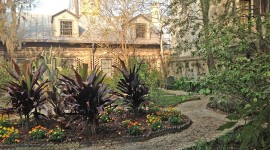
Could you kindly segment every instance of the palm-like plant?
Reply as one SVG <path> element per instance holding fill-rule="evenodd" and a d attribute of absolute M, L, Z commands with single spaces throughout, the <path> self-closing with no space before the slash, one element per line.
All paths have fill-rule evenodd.
<path fill-rule="evenodd" d="M 102 72 L 95 68 L 91 73 L 86 79 L 85 81 L 83 80 L 81 75 L 75 70 L 74 71 L 75 75 L 75 79 L 72 79 L 66 76 L 62 75 L 64 77 L 63 78 L 59 80 L 63 82 L 60 84 L 63 88 L 63 99 L 62 103 L 64 107 L 68 107 L 72 114 L 77 114 L 82 116 L 84 120 L 87 120 L 87 124 L 92 126 L 91 127 L 92 134 L 95 134 L 95 129 L 98 124 L 98 118 L 99 114 L 103 114 L 104 112 L 104 107 L 105 107 L 113 103 L 112 99 L 111 101 L 111 96 L 110 91 L 107 87 L 109 86 L 102 83 L 106 75 L 102 75 Z"/>
<path fill-rule="evenodd" d="M 138 110 L 141 104 L 147 101 L 146 100 L 145 96 L 148 94 L 149 90 L 150 89 L 143 84 L 142 84 L 139 78 L 139 74 L 140 68 L 143 62 L 140 63 L 138 67 L 134 63 L 133 67 L 128 70 L 123 60 L 119 59 L 121 64 L 121 68 L 114 66 L 113 67 L 117 68 L 122 74 L 124 78 L 119 80 L 117 87 L 117 89 L 121 91 L 117 94 L 126 100 L 125 101 L 129 103 L 131 107 L 134 111 L 136 116 L 138 115 Z"/>
<path fill-rule="evenodd" d="M 61 103 L 60 96 L 60 91 L 57 85 L 58 79 L 60 76 L 60 72 L 67 68 L 64 64 L 61 63 L 62 58 L 61 58 L 59 54 L 55 56 L 52 53 L 52 46 L 49 50 L 48 54 L 44 51 L 37 57 L 34 63 L 35 68 L 37 66 L 44 65 L 48 68 L 47 69 L 41 77 L 43 81 L 48 80 L 49 80 L 49 82 L 46 90 L 48 95 L 47 98 L 48 102 L 52 105 L 52 111 L 50 108 L 48 111 L 49 114 L 55 113 L 56 117 L 62 116 L 60 109 L 60 101 Z"/>
<path fill-rule="evenodd" d="M 28 127 L 30 112 L 34 110 L 34 115 L 36 119 L 38 119 L 38 115 L 42 115 L 38 112 L 38 108 L 40 108 L 44 103 L 46 99 L 43 95 L 44 94 L 43 90 L 46 86 L 47 81 L 42 81 L 44 82 L 39 83 L 39 80 L 42 75 L 45 71 L 46 70 L 46 66 L 42 65 L 41 64 L 35 72 L 32 69 L 32 63 L 28 63 L 24 61 L 21 68 L 13 61 L 14 67 L 14 71 L 9 68 L 4 66 L 5 68 L 9 73 L 15 80 L 15 82 L 11 81 L 2 89 L 6 91 L 10 97 L 12 107 L 20 116 L 24 115 L 26 124 L 26 128 L 29 128 Z"/>

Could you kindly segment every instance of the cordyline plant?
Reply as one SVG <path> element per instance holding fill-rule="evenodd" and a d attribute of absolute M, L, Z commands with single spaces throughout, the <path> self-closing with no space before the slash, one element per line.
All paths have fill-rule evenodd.
<path fill-rule="evenodd" d="M 42 75 L 45 71 L 46 70 L 46 66 L 42 65 L 39 66 L 35 72 L 32 69 L 32 63 L 28 63 L 24 61 L 21 68 L 13 61 L 14 67 L 14 71 L 9 68 L 5 66 L 3 66 L 15 80 L 16 81 L 11 81 L 3 88 L 2 89 L 6 91 L 10 97 L 11 103 L 12 108 L 8 108 L 8 109 L 12 109 L 16 111 L 20 116 L 24 115 L 26 128 L 28 128 L 29 120 L 30 113 L 33 111 L 34 116 L 36 120 L 38 120 L 40 116 L 45 116 L 38 112 L 38 109 L 44 104 L 46 99 L 43 95 L 44 94 L 43 90 L 46 86 L 47 81 L 39 82 L 39 80 Z"/>
<path fill-rule="evenodd" d="M 69 108 L 70 112 L 65 114 L 77 114 L 83 117 L 82 119 L 87 121 L 87 126 L 91 126 L 91 134 L 95 134 L 95 130 L 98 125 L 99 114 L 104 114 L 104 107 L 112 104 L 114 100 L 111 100 L 111 96 L 110 91 L 107 87 L 108 85 L 103 84 L 104 79 L 106 75 L 102 75 L 102 71 L 98 71 L 98 68 L 94 68 L 94 69 L 86 79 L 84 82 L 81 75 L 74 69 L 75 78 L 73 79 L 63 75 L 62 74 L 63 78 L 59 80 L 63 82 L 60 84 L 63 88 L 63 99 L 62 104 L 64 108 Z"/>
<path fill-rule="evenodd" d="M 63 65 L 62 65 L 61 61 L 62 59 L 58 53 L 58 56 L 54 56 L 52 53 L 53 49 L 52 46 L 49 50 L 49 54 L 44 51 L 37 57 L 34 63 L 35 67 L 41 65 L 39 64 L 44 64 L 47 68 L 47 69 L 41 77 L 43 81 L 48 80 L 50 80 L 46 89 L 47 93 L 47 101 L 52 105 L 52 109 L 49 109 L 48 112 L 48 116 L 51 117 L 58 117 L 62 116 L 60 109 L 60 102 L 61 104 L 60 96 L 61 92 L 57 85 L 58 79 L 60 76 L 60 72 L 67 66 Z"/>
<path fill-rule="evenodd" d="M 141 105 L 142 104 L 146 102 L 146 97 L 145 97 L 148 93 L 149 92 L 149 88 L 147 87 L 142 83 L 141 82 L 139 78 L 139 73 L 141 66 L 143 62 L 141 62 L 138 66 L 137 68 L 136 64 L 132 65 L 134 66 L 128 70 L 123 60 L 119 59 L 121 64 L 121 68 L 114 66 L 113 67 L 117 68 L 122 74 L 124 78 L 119 80 L 117 87 L 117 89 L 121 91 L 122 92 L 118 92 L 118 95 L 122 97 L 131 107 L 134 111 L 135 115 L 138 116 L 139 108 Z"/>

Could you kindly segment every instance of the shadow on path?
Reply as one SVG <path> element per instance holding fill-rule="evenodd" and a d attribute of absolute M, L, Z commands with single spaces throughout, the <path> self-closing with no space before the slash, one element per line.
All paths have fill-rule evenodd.
<path fill-rule="evenodd" d="M 227 130 L 221 131 L 217 130 L 220 125 L 224 124 L 227 120 L 226 115 L 207 109 L 206 110 L 206 105 L 209 100 L 209 97 L 201 96 L 201 100 L 195 101 L 189 101 L 176 106 L 175 108 L 180 111 L 184 114 L 188 116 L 194 123 L 187 129 L 181 132 L 173 134 L 170 134 L 154 138 L 147 141 L 142 142 L 130 143 L 119 144 L 107 146 L 93 146 L 89 148 L 94 149 L 98 149 L 102 150 L 106 149 L 127 150 L 149 149 L 158 150 L 162 150 L 181 149 L 193 146 L 199 141 L 205 140 L 209 141 L 214 139 L 224 134 L 231 130 Z M 178 95 L 182 95 L 187 94 L 182 91 L 167 91 L 167 92 Z M 244 122 L 239 122 L 235 127 L 243 123 Z"/>

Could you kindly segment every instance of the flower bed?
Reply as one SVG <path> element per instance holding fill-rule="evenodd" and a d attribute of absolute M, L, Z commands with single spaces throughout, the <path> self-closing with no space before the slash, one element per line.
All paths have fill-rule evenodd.
<path fill-rule="evenodd" d="M 184 120 L 182 124 L 178 126 L 170 127 L 155 131 L 151 132 L 150 133 L 138 136 L 133 136 L 127 135 L 129 136 L 124 136 L 122 139 L 122 141 L 129 142 L 136 142 L 148 140 L 152 138 L 153 138 L 164 135 L 170 133 L 174 133 L 179 132 L 183 130 L 188 128 L 192 123 L 192 121 L 186 116 L 181 116 L 186 118 L 182 120 Z"/>
<path fill-rule="evenodd" d="M 42 125 L 34 126 L 32 125 L 29 130 L 24 129 L 20 124 L 13 124 L 11 128 L 18 131 L 15 132 L 18 134 L 11 143 L 2 142 L 1 146 L 10 147 L 17 147 L 32 146 L 36 147 L 48 145 L 52 144 L 53 145 L 73 143 L 78 143 L 85 146 L 96 145 L 108 143 L 134 142 L 139 141 L 144 141 L 155 137 L 164 135 L 165 134 L 178 132 L 183 130 L 187 128 L 191 125 L 192 121 L 188 117 L 183 115 L 179 112 L 168 110 L 170 111 L 161 111 L 154 113 L 149 114 L 145 113 L 137 117 L 135 117 L 133 113 L 128 114 L 128 113 L 120 115 L 122 112 L 117 111 L 111 112 L 108 116 L 106 123 L 101 122 L 105 120 L 100 119 L 100 123 L 103 123 L 97 129 L 97 135 L 90 136 L 83 123 L 75 123 L 71 126 L 64 129 L 60 129 L 60 127 L 55 127 L 59 125 L 58 121 L 53 120 L 38 122 Z M 175 124 L 169 121 L 172 116 L 181 118 L 181 121 Z"/>

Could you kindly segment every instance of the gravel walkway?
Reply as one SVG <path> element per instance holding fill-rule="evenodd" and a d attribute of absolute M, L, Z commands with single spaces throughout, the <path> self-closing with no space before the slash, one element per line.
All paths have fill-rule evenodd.
<path fill-rule="evenodd" d="M 93 146 L 89 148 L 84 149 L 97 149 L 103 150 L 107 149 L 126 150 L 136 150 L 143 149 L 150 150 L 148 149 L 159 150 L 163 150 L 180 149 L 189 147 L 195 145 L 197 141 L 208 140 L 206 141 L 212 140 L 224 134 L 230 130 L 218 131 L 217 128 L 221 125 L 226 122 L 226 115 L 210 110 L 206 109 L 206 105 L 209 99 L 208 97 L 201 97 L 201 100 L 195 101 L 191 101 L 183 103 L 175 107 L 176 109 L 181 111 L 181 112 L 189 117 L 194 123 L 187 129 L 181 132 L 173 134 L 170 134 L 154 138 L 147 141 L 142 142 L 128 143 L 112 145 L 100 146 Z M 243 124 L 243 122 L 240 122 L 236 125 Z M 174 92 L 173 94 L 175 94 L 175 90 Z M 182 92 L 179 93 L 182 94 Z"/>

